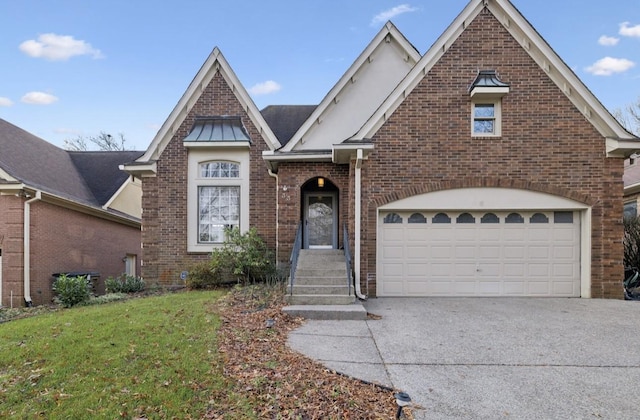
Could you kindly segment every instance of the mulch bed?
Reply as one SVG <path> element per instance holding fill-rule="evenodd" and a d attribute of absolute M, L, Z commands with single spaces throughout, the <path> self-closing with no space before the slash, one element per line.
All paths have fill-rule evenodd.
<path fill-rule="evenodd" d="M 234 289 L 221 303 L 219 308 L 222 318 L 222 325 L 219 331 L 218 347 L 221 354 L 224 374 L 231 382 L 235 391 L 248 399 L 257 418 L 277 419 L 395 419 L 397 407 L 391 390 L 350 378 L 328 369 L 316 362 L 290 349 L 286 344 L 288 333 L 303 323 L 303 319 L 291 317 L 281 311 L 283 304 L 282 294 L 262 293 L 251 288 Z M 207 418 L 218 419 L 228 419 L 241 418 L 244 412 L 233 403 L 231 396 L 213 396 L 227 401 L 217 401 L 208 413 Z M 405 408 L 404 418 L 412 419 L 410 410 Z"/>

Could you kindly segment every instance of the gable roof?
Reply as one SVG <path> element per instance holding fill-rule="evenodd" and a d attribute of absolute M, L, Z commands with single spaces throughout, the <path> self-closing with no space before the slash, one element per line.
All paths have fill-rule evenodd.
<path fill-rule="evenodd" d="M 623 128 L 620 124 L 598 100 L 514 6 L 507 0 L 471 0 L 463 10 L 420 60 L 371 117 L 351 139 L 360 140 L 371 138 L 451 46 L 465 29 L 478 15 L 486 7 L 565 94 L 574 105 L 607 141 L 607 151 L 611 154 L 622 153 L 622 155 L 630 153 L 628 147 L 637 149 L 640 145 L 636 144 L 637 138 Z"/>
<path fill-rule="evenodd" d="M 59 148 L 32 134 L 0 118 L 0 174 L 4 174 L 5 185 L 11 184 L 45 192 L 63 200 L 97 208 L 105 204 L 127 179 L 128 175 L 119 170 L 119 165 L 139 157 L 142 153 L 137 151 L 89 152 L 72 152 Z"/>
<path fill-rule="evenodd" d="M 224 57 L 218 47 L 215 47 L 194 78 L 150 144 L 144 155 L 137 159 L 137 163 L 153 162 L 157 160 L 171 140 L 173 136 L 185 119 L 194 105 L 200 97 L 205 88 L 217 73 L 221 74 L 248 115 L 251 120 L 265 140 L 270 150 L 274 150 L 282 146 L 278 140 Z M 134 168 L 140 165 L 125 165 L 125 170 Z"/>
<path fill-rule="evenodd" d="M 387 22 L 339 80 L 281 151 L 286 152 L 307 148 L 301 145 L 311 137 L 322 138 L 329 142 L 329 150 L 332 143 L 342 142 L 354 133 L 367 119 L 380 103 L 404 77 L 421 57 L 418 51 L 391 22 Z M 318 149 L 317 142 L 309 147 Z M 384 49 L 388 45 L 392 45 L 393 49 Z M 361 77 L 367 81 L 358 83 Z M 320 130 L 318 134 L 314 136 L 314 130 Z M 327 124 L 320 126 L 326 120 Z M 405 65 L 396 65 L 401 62 Z M 355 101 L 358 105 L 353 107 Z M 336 136 L 337 138 L 326 138 Z"/>
<path fill-rule="evenodd" d="M 302 125 L 309 117 L 317 107 L 317 105 L 270 105 L 260 111 L 265 120 L 271 128 L 278 139 L 282 146 L 285 146 Z"/>
<path fill-rule="evenodd" d="M 142 151 L 68 151 L 71 159 L 92 195 L 97 205 L 104 206 L 122 186 L 128 178 L 129 175 L 119 169 L 119 165 L 135 160 L 142 155 Z"/>

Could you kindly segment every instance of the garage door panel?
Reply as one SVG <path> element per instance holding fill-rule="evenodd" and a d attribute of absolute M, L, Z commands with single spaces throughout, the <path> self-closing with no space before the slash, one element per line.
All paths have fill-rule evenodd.
<path fill-rule="evenodd" d="M 442 260 L 450 260 L 454 258 L 453 252 L 454 252 L 454 245 L 433 245 L 429 248 L 431 249 L 430 258 L 435 261 Z"/>
<path fill-rule="evenodd" d="M 570 217 L 554 222 L 554 211 L 494 211 L 487 217 L 485 212 L 407 210 L 397 212 L 400 218 L 389 218 L 403 223 L 384 223 L 384 216 L 389 213 L 381 212 L 379 219 L 378 282 L 382 285 L 378 288 L 380 296 L 464 296 L 580 296 L 580 217 L 575 213 Z M 427 222 L 407 223 L 414 212 L 422 214 L 423 218 L 413 218 Z"/>
<path fill-rule="evenodd" d="M 406 255 L 409 260 L 415 259 L 429 259 L 429 248 L 426 246 L 414 246 L 408 245 L 406 248 Z"/>
<path fill-rule="evenodd" d="M 477 247 L 472 245 L 459 245 L 455 247 L 455 256 L 456 260 L 472 259 L 475 261 L 476 257 L 476 253 Z"/>
<path fill-rule="evenodd" d="M 550 255 L 550 251 L 548 246 L 530 246 L 528 251 L 528 255 L 530 259 L 535 260 L 548 260 Z"/>

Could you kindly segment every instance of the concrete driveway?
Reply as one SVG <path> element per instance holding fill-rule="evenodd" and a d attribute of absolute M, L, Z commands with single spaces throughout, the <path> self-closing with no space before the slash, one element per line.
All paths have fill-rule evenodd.
<path fill-rule="evenodd" d="M 329 368 L 353 377 L 407 392 L 418 407 L 413 411 L 416 419 L 584 419 L 589 418 L 640 419 L 640 303 L 617 300 L 534 298 L 378 298 L 369 300 L 364 304 L 368 312 L 382 317 L 363 321 L 309 321 L 289 335 L 290 347 L 324 364 Z"/>

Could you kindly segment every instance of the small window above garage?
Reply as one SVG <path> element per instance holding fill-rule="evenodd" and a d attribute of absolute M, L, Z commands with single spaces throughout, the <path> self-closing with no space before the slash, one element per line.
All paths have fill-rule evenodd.
<path fill-rule="evenodd" d="M 240 147 L 249 147 L 251 140 L 239 116 L 211 116 L 209 117 L 196 117 L 192 127 L 188 135 L 183 140 L 186 147 L 209 147 L 213 146 Z"/>
<path fill-rule="evenodd" d="M 484 70 L 479 72 L 469 89 L 469 93 L 472 99 L 471 122 L 471 131 L 473 136 L 500 136 L 502 118 L 501 101 L 502 97 L 508 93 L 510 88 L 509 84 L 503 82 L 499 79 L 495 70 Z"/>

